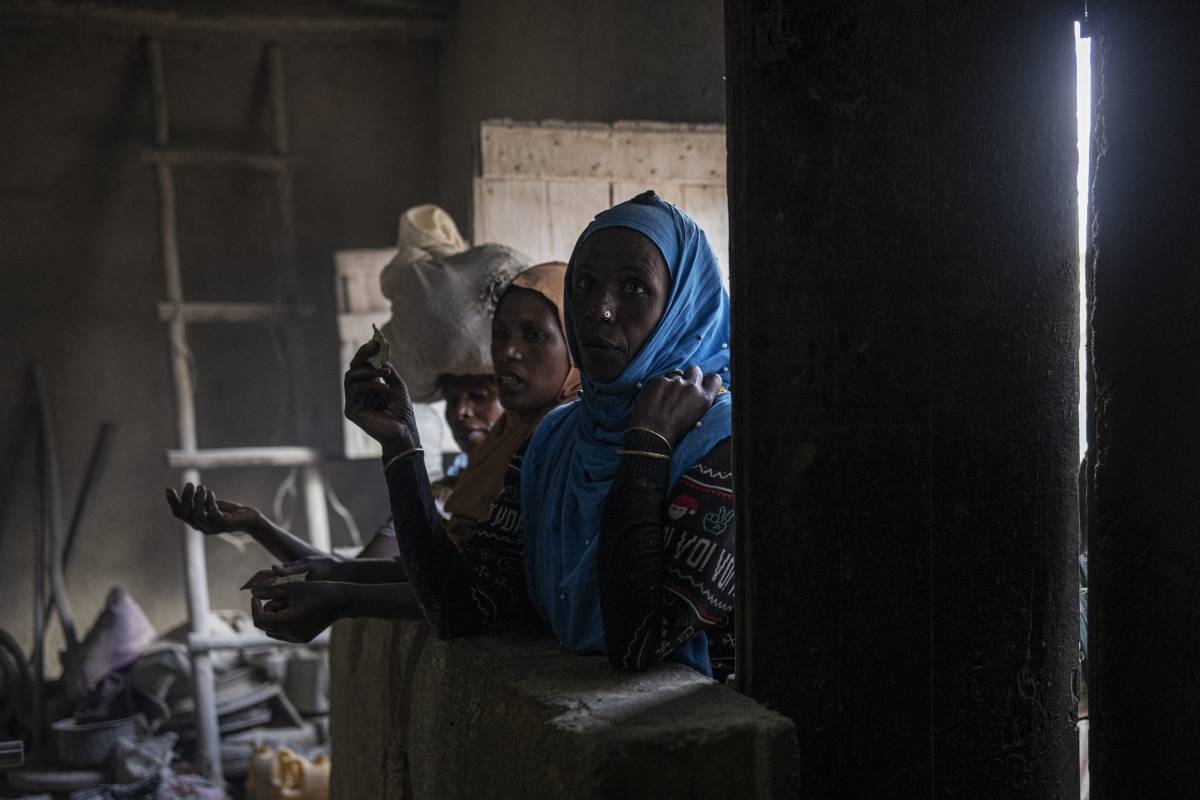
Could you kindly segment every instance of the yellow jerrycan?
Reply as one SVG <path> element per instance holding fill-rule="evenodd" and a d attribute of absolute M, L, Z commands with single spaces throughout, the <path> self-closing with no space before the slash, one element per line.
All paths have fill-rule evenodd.
<path fill-rule="evenodd" d="M 253 759 L 247 779 L 247 800 L 328 800 L 329 793 L 330 761 L 324 754 L 310 761 L 287 748 L 273 749 L 266 745 L 260 745 Z"/>

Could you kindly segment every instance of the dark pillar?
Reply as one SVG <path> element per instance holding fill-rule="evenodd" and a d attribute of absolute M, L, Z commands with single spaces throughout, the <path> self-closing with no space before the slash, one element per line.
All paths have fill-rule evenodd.
<path fill-rule="evenodd" d="M 739 537 L 739 681 L 752 696 L 790 715 L 799 728 L 803 798 L 1077 798 L 1076 739 L 1071 679 L 1076 663 L 1077 271 L 1072 13 L 1055 3 L 881 3 L 864 0 L 729 0 L 726 5 Z"/>
<path fill-rule="evenodd" d="M 1093 193 L 1092 344 L 1094 383 L 1090 413 L 1093 478 L 1089 497 L 1091 650 L 1091 754 L 1093 798 L 1200 798 L 1200 463 L 1200 39 L 1200 9 L 1192 2 L 1102 0 L 1089 3 L 1097 113 Z"/>

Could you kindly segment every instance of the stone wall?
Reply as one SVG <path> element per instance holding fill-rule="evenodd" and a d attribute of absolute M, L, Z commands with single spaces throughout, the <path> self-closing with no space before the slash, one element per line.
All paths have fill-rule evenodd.
<path fill-rule="evenodd" d="M 639 674 L 614 671 L 603 656 L 580 656 L 565 651 L 544 633 L 524 630 L 446 641 L 439 640 L 425 624 L 356 620 L 335 625 L 331 653 L 331 732 L 334 743 L 332 793 L 334 800 L 420 798 L 570 798 L 577 800 L 606 797 L 703 798 L 767 798 L 796 796 L 796 729 L 787 719 L 679 664 L 663 664 Z"/>

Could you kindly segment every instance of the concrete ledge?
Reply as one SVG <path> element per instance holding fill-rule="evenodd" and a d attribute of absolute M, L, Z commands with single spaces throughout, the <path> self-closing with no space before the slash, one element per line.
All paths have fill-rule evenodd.
<path fill-rule="evenodd" d="M 542 633 L 522 630 L 448 641 L 438 640 L 425 624 L 355 620 L 336 624 L 331 647 L 331 732 L 334 744 L 332 791 L 333 800 L 491 798 L 723 798 L 796 797 L 798 756 L 795 731 L 791 721 L 679 664 L 663 664 L 640 674 L 614 671 L 604 658 L 573 655 Z"/>

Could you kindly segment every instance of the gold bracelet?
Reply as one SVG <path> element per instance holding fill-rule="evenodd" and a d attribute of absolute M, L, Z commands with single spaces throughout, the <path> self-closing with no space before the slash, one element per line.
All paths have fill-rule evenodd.
<path fill-rule="evenodd" d="M 671 461 L 671 457 L 668 455 L 640 450 L 636 450 L 618 449 L 618 455 L 636 455 Z"/>
<path fill-rule="evenodd" d="M 403 452 L 393 457 L 385 463 L 383 468 L 385 472 L 393 465 L 401 459 L 419 452 L 422 456 L 424 452 L 421 447 L 416 447 Z"/>
<path fill-rule="evenodd" d="M 634 430 L 644 431 L 662 440 L 669 450 L 674 449 L 668 439 L 660 433 L 649 428 L 637 426 L 633 426 L 626 429 L 627 431 Z"/>

